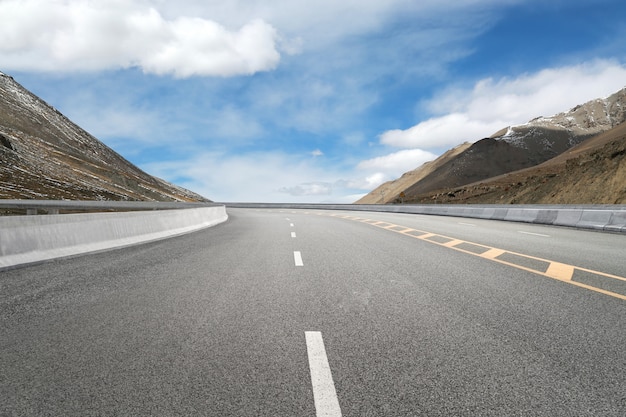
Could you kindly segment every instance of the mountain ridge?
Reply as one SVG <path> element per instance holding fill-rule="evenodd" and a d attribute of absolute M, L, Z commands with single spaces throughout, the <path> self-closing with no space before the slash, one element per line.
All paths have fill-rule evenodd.
<path fill-rule="evenodd" d="M 478 183 L 468 184 L 461 187 L 440 190 L 411 198 L 409 203 L 422 204 L 434 203 L 457 204 L 626 204 L 626 121 L 616 127 L 591 138 L 550 160 L 536 166 L 490 178 Z"/>
<path fill-rule="evenodd" d="M 0 167 L 0 199 L 39 199 L 170 201 L 209 202 L 207 198 L 148 174 L 141 170 L 93 136 L 81 128 L 43 100 L 26 89 L 10 76 L 0 71 L 0 159 L 3 163 Z"/>
<path fill-rule="evenodd" d="M 417 197 L 435 193 L 435 191 L 458 188 L 475 182 L 486 181 L 490 178 L 533 167 L 550 160 L 586 140 L 611 129 L 626 121 L 626 87 L 605 98 L 592 100 L 550 117 L 537 117 L 524 124 L 505 127 L 489 137 L 476 141 L 461 152 L 456 153 L 450 157 L 443 155 L 436 168 L 397 193 L 385 196 L 384 202 L 379 196 L 376 203 L 385 203 L 414 201 Z M 360 204 L 367 202 L 373 203 L 377 197 L 374 190 L 355 203 Z"/>

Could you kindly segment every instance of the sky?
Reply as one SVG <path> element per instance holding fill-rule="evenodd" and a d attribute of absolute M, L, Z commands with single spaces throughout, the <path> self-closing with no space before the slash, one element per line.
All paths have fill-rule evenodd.
<path fill-rule="evenodd" d="M 475 142 L 503 128 L 565 111 L 594 98 L 606 97 L 626 86 L 626 2 L 620 0 L 207 0 L 0 0 L 0 69 L 143 170 L 219 202 L 271 202 L 352 203 L 383 182 L 392 180 L 466 141 Z"/>

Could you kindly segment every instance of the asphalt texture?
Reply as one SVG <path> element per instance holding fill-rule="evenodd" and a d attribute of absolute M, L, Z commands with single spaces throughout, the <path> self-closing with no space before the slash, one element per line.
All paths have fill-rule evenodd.
<path fill-rule="evenodd" d="M 206 230 L 153 243 L 0 272 L 0 416 L 316 416 L 305 332 L 321 332 L 341 412 L 345 416 L 626 416 L 626 301 L 368 224 L 317 211 L 229 209 L 230 221 Z M 615 275 L 626 276 L 626 236 L 541 226 L 442 217 L 376 213 L 352 214 Z M 303 266 L 294 264 L 295 251 L 300 252 Z"/>

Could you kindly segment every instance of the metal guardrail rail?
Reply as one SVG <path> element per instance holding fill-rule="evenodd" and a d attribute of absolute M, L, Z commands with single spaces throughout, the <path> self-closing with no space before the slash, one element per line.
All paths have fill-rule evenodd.
<path fill-rule="evenodd" d="M 73 212 L 82 211 L 143 211 L 180 209 L 218 206 L 221 204 L 207 203 L 175 202 L 122 201 L 97 201 L 53 200 L 0 200 L 0 209 L 11 210 L 20 210 L 25 211 L 27 215 L 35 215 L 42 211 L 48 214 L 58 214 L 62 211 L 69 211 Z"/>

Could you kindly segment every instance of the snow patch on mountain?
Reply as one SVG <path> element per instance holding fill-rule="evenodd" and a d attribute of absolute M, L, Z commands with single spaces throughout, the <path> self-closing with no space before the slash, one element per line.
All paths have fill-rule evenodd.
<path fill-rule="evenodd" d="M 592 100 L 584 104 L 575 106 L 568 111 L 548 117 L 540 116 L 524 124 L 508 127 L 505 132 L 499 131 L 490 137 L 506 141 L 512 145 L 524 148 L 528 146 L 527 141 L 538 136 L 547 136 L 539 132 L 554 131 L 566 132 L 571 137 L 570 146 L 579 143 L 578 137 L 587 137 L 607 131 L 626 121 L 626 88 L 625 88 L 605 98 Z"/>

